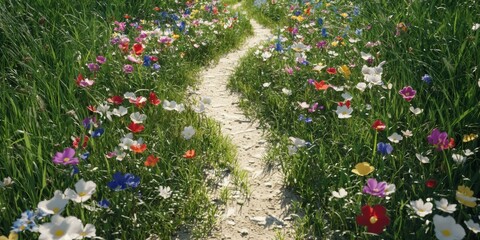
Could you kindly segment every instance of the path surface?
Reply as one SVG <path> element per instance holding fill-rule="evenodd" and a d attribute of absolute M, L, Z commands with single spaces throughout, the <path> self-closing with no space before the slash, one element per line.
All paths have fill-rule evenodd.
<path fill-rule="evenodd" d="M 201 84 L 195 92 L 196 96 L 206 96 L 211 98 L 212 105 L 208 106 L 206 110 L 206 115 L 219 122 L 224 135 L 228 136 L 237 147 L 237 161 L 240 168 L 248 173 L 248 182 L 251 194 L 247 200 L 243 194 L 233 194 L 232 199 L 226 206 L 218 220 L 218 224 L 209 239 L 244 239 L 265 240 L 276 239 L 276 236 L 282 236 L 286 239 L 293 239 L 291 217 L 288 212 L 292 195 L 283 189 L 283 177 L 277 166 L 267 170 L 263 160 L 267 147 L 267 141 L 263 138 L 262 131 L 257 123 L 246 118 L 242 111 L 238 106 L 239 96 L 229 91 L 226 86 L 229 78 L 242 57 L 246 54 L 248 50 L 271 37 L 270 31 L 251 20 L 254 31 L 254 36 L 250 37 L 239 49 L 221 58 L 216 66 L 204 70 L 201 74 Z M 215 194 L 219 193 L 219 188 Z"/>

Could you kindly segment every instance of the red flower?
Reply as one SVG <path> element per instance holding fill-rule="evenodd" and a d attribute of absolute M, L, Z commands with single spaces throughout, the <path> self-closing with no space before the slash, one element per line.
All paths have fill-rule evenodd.
<path fill-rule="evenodd" d="M 437 181 L 434 179 L 428 179 L 425 183 L 425 185 L 429 188 L 435 188 L 437 184 Z"/>
<path fill-rule="evenodd" d="M 332 68 L 329 68 L 326 70 L 328 74 L 332 74 L 332 75 L 337 73 L 337 70 L 335 68 L 331 67 Z"/>
<path fill-rule="evenodd" d="M 361 208 L 362 215 L 356 217 L 356 221 L 358 225 L 365 226 L 367 227 L 367 231 L 371 233 L 380 234 L 384 229 L 390 222 L 390 220 L 386 214 L 386 208 L 380 205 L 376 205 L 372 207 L 368 205 L 366 205 Z"/>
<path fill-rule="evenodd" d="M 152 167 L 156 165 L 158 162 L 159 160 L 160 159 L 152 155 L 149 155 L 144 163 L 144 165 L 148 167 Z"/>
<path fill-rule="evenodd" d="M 134 133 L 138 133 L 143 131 L 144 130 L 144 126 L 141 124 L 137 124 L 133 122 L 131 122 L 128 126 L 127 128 L 132 132 Z"/>
<path fill-rule="evenodd" d="M 185 154 L 182 156 L 185 158 L 190 159 L 195 157 L 196 155 L 195 150 L 193 149 L 189 150 L 187 150 Z"/>
<path fill-rule="evenodd" d="M 143 45 L 139 43 L 135 43 L 133 46 L 134 53 L 137 55 L 141 55 L 142 54 L 144 50 Z"/>
<path fill-rule="evenodd" d="M 146 144 L 139 144 L 135 145 L 131 145 L 130 148 L 133 152 L 138 153 L 143 153 L 147 148 Z"/>
<path fill-rule="evenodd" d="M 138 97 L 134 99 L 130 99 L 129 102 L 135 104 L 136 107 L 141 108 L 144 106 L 145 106 L 147 99 L 145 97 L 141 96 Z"/>
<path fill-rule="evenodd" d="M 96 112 L 96 107 L 92 105 L 88 105 L 90 106 L 87 106 L 87 109 L 92 112 Z"/>
<path fill-rule="evenodd" d="M 448 143 L 448 148 L 454 148 L 455 146 L 455 142 L 454 138 L 450 138 L 449 145 Z"/>
<path fill-rule="evenodd" d="M 377 120 L 373 123 L 372 128 L 375 129 L 377 131 L 381 131 L 385 130 L 386 126 L 381 120 Z"/>
<path fill-rule="evenodd" d="M 81 139 L 78 137 L 72 137 L 73 141 L 72 146 L 74 146 L 72 147 L 76 149 L 80 146 L 79 145 Z M 87 147 L 87 145 L 89 138 L 88 136 L 84 136 L 83 141 L 82 147 L 85 148 Z"/>
<path fill-rule="evenodd" d="M 151 103 L 156 106 L 160 104 L 161 102 L 161 100 L 159 100 L 154 92 L 151 92 L 149 95 L 149 99 L 150 103 Z"/>
<path fill-rule="evenodd" d="M 323 80 L 319 82 L 315 81 L 314 80 L 314 85 L 317 91 L 318 90 L 325 90 L 329 88 L 329 85 L 325 83 L 325 81 Z"/>
<path fill-rule="evenodd" d="M 345 101 L 347 102 L 338 102 L 338 104 L 340 107 L 344 105 L 348 108 L 350 108 L 351 104 L 350 100 Z"/>
<path fill-rule="evenodd" d="M 112 97 L 107 99 L 108 102 L 111 103 L 115 104 L 116 105 L 121 105 L 123 101 L 123 98 L 120 96 L 112 96 Z"/>
<path fill-rule="evenodd" d="M 154 56 L 150 56 L 150 60 L 154 62 L 158 61 L 158 57 Z"/>
<path fill-rule="evenodd" d="M 157 5 L 157 7 L 154 7 L 154 11 L 158 11 L 156 12 L 160 11 L 160 9 Z"/>

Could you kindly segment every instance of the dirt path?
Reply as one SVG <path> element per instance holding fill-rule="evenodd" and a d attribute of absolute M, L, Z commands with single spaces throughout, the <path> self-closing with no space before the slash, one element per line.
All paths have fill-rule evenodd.
<path fill-rule="evenodd" d="M 271 35 L 270 31 L 251 20 L 254 31 L 254 36 L 250 37 L 240 48 L 221 58 L 216 66 L 206 69 L 200 74 L 201 84 L 195 92 L 195 96 L 206 96 L 210 98 L 212 103 L 206 110 L 206 115 L 219 122 L 224 135 L 228 136 L 238 149 L 237 160 L 240 168 L 248 173 L 248 183 L 251 193 L 248 199 L 238 193 L 233 192 L 232 200 L 226 206 L 218 221 L 218 225 L 209 239 L 245 239 L 266 240 L 275 239 L 279 236 L 283 236 L 283 239 L 292 239 L 291 217 L 288 212 L 292 195 L 284 190 L 282 174 L 277 167 L 266 169 L 263 159 L 267 149 L 266 142 L 262 135 L 262 131 L 257 123 L 246 118 L 242 110 L 238 107 L 239 99 L 238 95 L 231 93 L 226 86 L 229 77 L 233 72 L 239 61 L 247 52 L 251 48 L 268 39 Z M 218 194 L 219 190 L 213 194 Z M 230 185 L 225 187 L 234 187 Z"/>

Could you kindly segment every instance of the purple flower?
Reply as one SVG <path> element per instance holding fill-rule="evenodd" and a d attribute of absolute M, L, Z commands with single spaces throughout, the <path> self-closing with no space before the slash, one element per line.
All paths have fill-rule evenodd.
<path fill-rule="evenodd" d="M 323 41 L 318 42 L 316 45 L 317 48 L 326 48 L 328 44 L 327 41 L 321 40 Z"/>
<path fill-rule="evenodd" d="M 377 180 L 373 178 L 369 178 L 367 181 L 367 183 L 364 187 L 363 189 L 363 193 L 369 194 L 373 196 L 381 197 L 385 197 L 385 190 L 387 186 L 387 183 L 385 182 L 377 182 Z"/>
<path fill-rule="evenodd" d="M 449 145 L 448 134 L 445 132 L 440 132 L 436 127 L 428 137 L 427 136 L 428 143 L 436 147 L 436 150 L 439 151 L 450 148 L 449 147 Z"/>
<path fill-rule="evenodd" d="M 57 164 L 70 165 L 75 165 L 79 163 L 79 159 L 75 157 L 75 150 L 72 148 L 65 148 L 63 152 L 57 152 L 53 159 L 53 163 Z"/>
<path fill-rule="evenodd" d="M 88 63 L 87 66 L 91 72 L 98 72 L 100 70 L 100 66 L 98 64 L 94 63 Z"/>
<path fill-rule="evenodd" d="M 127 64 L 123 66 L 123 69 L 124 73 L 129 74 L 133 72 L 134 68 L 132 65 Z"/>
<path fill-rule="evenodd" d="M 407 102 L 409 102 L 415 97 L 416 93 L 416 92 L 411 86 L 407 86 L 400 90 L 399 93 Z"/>
<path fill-rule="evenodd" d="M 106 62 L 106 58 L 105 57 L 100 55 L 101 56 L 97 56 L 96 58 L 96 62 L 99 64 L 104 64 Z"/>
<path fill-rule="evenodd" d="M 377 145 L 377 151 L 383 155 L 386 155 L 391 154 L 392 150 L 393 152 L 393 147 L 388 143 L 379 142 Z"/>

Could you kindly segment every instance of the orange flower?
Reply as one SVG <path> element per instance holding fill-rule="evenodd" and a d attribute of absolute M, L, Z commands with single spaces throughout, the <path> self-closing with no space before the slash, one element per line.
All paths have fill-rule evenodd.
<path fill-rule="evenodd" d="M 133 50 L 136 55 L 140 55 L 142 54 L 144 50 L 143 45 L 139 43 L 135 43 L 133 46 Z"/>
<path fill-rule="evenodd" d="M 185 158 L 190 159 L 195 157 L 196 155 L 195 150 L 193 149 L 189 150 L 187 150 L 185 154 L 182 156 Z"/>
<path fill-rule="evenodd" d="M 144 165 L 148 167 L 152 167 L 156 165 L 158 163 L 159 159 L 159 158 L 152 155 L 149 155 L 144 163 Z"/>
<path fill-rule="evenodd" d="M 324 80 L 323 80 L 319 82 L 315 81 L 314 83 L 314 87 L 315 85 L 316 90 L 325 90 L 329 88 L 329 85 L 327 83 L 326 84 Z"/>
<path fill-rule="evenodd" d="M 143 153 L 147 148 L 146 144 L 139 144 L 135 145 L 131 145 L 130 148 L 133 152 L 138 153 Z"/>

